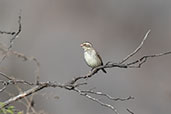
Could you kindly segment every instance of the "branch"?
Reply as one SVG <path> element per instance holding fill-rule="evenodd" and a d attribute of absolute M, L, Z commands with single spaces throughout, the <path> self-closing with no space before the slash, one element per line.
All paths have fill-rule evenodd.
<path fill-rule="evenodd" d="M 123 63 L 136 54 L 142 47 L 150 32 L 151 32 L 150 28 L 147 33 L 145 35 L 142 41 L 138 47 L 131 53 L 124 58 L 120 63 L 122 64 Z"/>
<path fill-rule="evenodd" d="M 1 82 L 4 87 L 0 89 L 0 93 L 4 91 L 7 87 L 8 85 L 19 84 L 19 83 L 29 85 L 31 86 L 34 85 L 34 84 L 24 80 L 16 80 L 16 79 L 12 77 L 7 75 L 7 74 L 0 72 L 0 75 L 7 79 L 8 79 L 8 81 L 2 80 L 0 80 L 0 84 Z"/>
<path fill-rule="evenodd" d="M 19 27 L 18 25 L 18 31 L 16 32 L 11 32 L 13 33 L 7 32 L 3 32 L 1 31 L 0 33 L 4 34 L 6 34 L 4 33 L 9 34 L 13 36 L 10 40 L 10 44 L 7 50 L 7 52 L 2 58 L 0 62 L 0 65 L 7 56 L 8 51 L 12 48 L 14 40 L 16 39 L 21 32 L 22 27 L 21 29 L 22 25 L 21 27 L 21 16 L 19 15 L 18 23 Z"/>
<path fill-rule="evenodd" d="M 11 51 L 13 50 L 9 51 L 9 54 L 15 55 L 16 57 L 22 59 L 24 61 L 29 61 L 33 62 L 36 66 L 35 75 L 35 82 L 38 83 L 40 76 L 40 64 L 38 60 L 34 57 L 30 56 L 32 57 L 29 57 L 23 54 L 16 51 Z"/>
<path fill-rule="evenodd" d="M 93 76 L 101 69 L 106 68 L 112 68 L 116 67 L 121 68 L 140 68 L 142 64 L 143 64 L 148 60 L 146 59 L 151 58 L 158 57 L 171 54 L 171 51 L 166 52 L 157 54 L 143 56 L 143 57 L 130 63 L 125 63 L 128 59 L 135 55 L 142 47 L 144 43 L 144 42 L 147 38 L 147 37 L 149 34 L 151 30 L 148 30 L 148 31 L 145 35 L 142 41 L 138 47 L 130 54 L 124 58 L 121 62 L 117 63 L 113 63 L 109 62 L 102 66 L 100 66 L 96 68 L 95 68 L 90 72 L 85 75 L 76 77 L 72 79 L 69 83 L 69 84 L 73 84 L 77 82 L 78 80 L 91 78 Z M 133 66 L 134 65 L 137 63 L 139 63 L 139 65 Z"/>
<path fill-rule="evenodd" d="M 68 90 L 73 90 L 73 88 L 69 87 L 67 86 L 69 85 L 58 84 L 54 82 L 40 82 L 36 84 L 29 83 L 29 85 L 33 85 L 33 87 L 28 90 L 21 93 L 20 94 L 9 99 L 4 102 L 3 101 L 3 106 L 0 106 L 0 110 L 1 109 L 7 106 L 12 103 L 21 99 L 32 94 L 41 90 L 45 88 L 51 87 L 56 88 L 57 87 L 64 88 Z"/>
<path fill-rule="evenodd" d="M 86 91 L 79 90 L 77 87 L 79 87 L 78 85 L 72 86 L 66 85 L 68 84 L 64 85 L 66 84 L 61 84 L 53 82 L 40 82 L 37 84 L 32 84 L 35 86 L 30 89 L 21 93 L 18 95 L 11 98 L 4 102 L 3 101 L 3 106 L 0 107 L 1 110 L 3 108 L 14 102 L 26 97 L 27 96 L 28 96 L 45 88 L 51 87 L 56 88 L 56 87 L 63 88 L 67 90 L 71 91 L 71 90 L 76 92 L 81 95 L 86 97 L 87 98 L 100 104 L 101 105 L 111 109 L 117 114 L 119 114 L 116 108 L 113 106 L 109 104 L 105 103 L 98 99 L 87 94 L 88 92 L 91 93 L 104 96 L 108 97 L 110 99 L 117 101 L 119 100 L 124 101 L 128 100 L 133 99 L 133 97 L 129 97 L 125 99 L 118 98 L 116 99 L 113 98 L 109 95 L 103 93 L 97 92 L 93 92 L 88 90 Z"/>
<path fill-rule="evenodd" d="M 147 59 L 151 58 L 158 57 L 171 54 L 171 51 L 167 51 L 169 52 L 165 52 L 157 54 L 150 55 L 146 55 L 135 61 L 127 64 L 128 67 L 129 65 L 129 68 L 140 68 L 147 60 Z M 138 63 L 138 65 L 134 65 L 137 64 Z M 135 66 L 132 66 L 133 65 Z"/>
<path fill-rule="evenodd" d="M 38 91 L 39 91 L 47 86 L 48 85 L 40 85 L 42 86 L 38 85 L 40 86 L 36 86 L 22 93 L 21 93 L 18 95 L 7 100 L 8 101 L 3 102 L 3 106 L 0 107 L 0 109 L 4 108 L 5 107 L 13 102 L 23 98 L 32 94 Z"/>
<path fill-rule="evenodd" d="M 19 17 L 18 22 L 18 26 L 19 24 L 18 28 L 18 32 L 17 30 L 16 34 L 13 34 L 15 35 L 11 38 L 10 42 L 10 45 L 8 49 L 12 48 L 13 43 L 16 38 L 17 38 L 20 33 L 22 28 L 20 27 L 22 27 L 21 24 L 21 15 L 19 15 L 18 19 Z"/>
<path fill-rule="evenodd" d="M 12 80 L 12 78 L 4 73 L 0 72 L 0 75 L 4 77 L 9 80 Z"/>
<path fill-rule="evenodd" d="M 4 91 L 6 88 L 6 86 L 4 86 L 4 87 L 0 89 L 0 93 Z"/>
<path fill-rule="evenodd" d="M 97 92 L 90 90 L 79 90 L 84 93 L 88 93 L 98 95 L 107 97 L 109 100 L 120 101 L 125 101 L 133 99 L 136 99 L 134 97 L 130 96 L 126 98 L 115 98 L 111 96 L 110 95 L 99 91 Z"/>
<path fill-rule="evenodd" d="M 111 109 L 117 114 L 119 114 L 119 113 L 115 107 L 109 104 L 107 104 L 98 99 L 93 97 L 82 91 L 77 88 L 76 88 L 73 90 L 77 92 L 81 95 L 84 96 L 89 99 L 98 103 L 103 106 Z"/>
<path fill-rule="evenodd" d="M 14 32 L 10 32 L 4 31 L 0 31 L 0 35 L 1 34 L 14 35 L 16 33 Z"/>
<path fill-rule="evenodd" d="M 126 110 L 131 114 L 135 114 L 129 109 Z"/>

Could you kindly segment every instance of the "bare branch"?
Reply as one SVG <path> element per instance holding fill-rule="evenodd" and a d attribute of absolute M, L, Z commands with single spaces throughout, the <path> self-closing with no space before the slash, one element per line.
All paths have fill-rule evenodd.
<path fill-rule="evenodd" d="M 0 72 L 0 75 L 4 77 L 9 80 L 12 80 L 13 78 L 9 76 L 2 72 Z"/>
<path fill-rule="evenodd" d="M 16 31 L 14 35 L 13 33 L 13 36 L 10 40 L 10 44 L 5 55 L 3 56 L 0 62 L 1 65 L 2 62 L 7 56 L 8 51 L 12 48 L 14 40 L 17 38 L 21 31 L 21 16 L 19 14 L 18 25 L 19 25 L 17 33 Z M 8 33 L 8 32 L 7 31 L 7 33 Z M 11 35 L 12 35 L 12 34 L 11 33 Z"/>
<path fill-rule="evenodd" d="M 34 84 L 24 80 L 14 80 L 16 79 L 12 80 L 4 81 L 0 80 L 0 83 L 3 83 L 1 84 L 5 86 L 1 89 L 0 88 L 0 92 L 2 92 L 6 89 L 8 85 L 19 84 L 19 83 L 22 84 L 30 85 L 30 86 L 34 85 Z"/>
<path fill-rule="evenodd" d="M 4 87 L 0 89 L 0 93 L 4 91 L 6 88 L 6 86 L 4 86 Z"/>
<path fill-rule="evenodd" d="M 53 88 L 57 87 L 64 88 L 68 90 L 74 90 L 69 87 L 67 86 L 69 85 L 58 84 L 54 82 L 40 82 L 37 84 L 32 84 L 35 86 L 33 87 L 28 90 L 23 92 L 18 95 L 11 98 L 6 101 L 3 102 L 3 106 L 0 107 L 1 110 L 4 106 L 5 107 L 10 104 L 14 102 L 15 101 L 17 101 L 25 97 L 30 95 L 43 89 L 49 87 L 53 87 Z"/>
<path fill-rule="evenodd" d="M 120 101 L 125 101 L 130 100 L 135 98 L 131 96 L 130 96 L 126 98 L 115 98 L 111 96 L 110 95 L 99 91 L 97 92 L 90 90 L 81 90 L 81 92 L 86 93 L 88 93 L 98 95 L 107 97 L 109 100 Z"/>
<path fill-rule="evenodd" d="M 11 98 L 8 100 L 4 102 L 3 101 L 3 106 L 0 107 L 1 110 L 4 106 L 5 107 L 13 102 L 23 98 L 36 92 L 48 86 L 46 85 L 40 85 L 42 86 L 38 85 L 40 86 L 36 86 L 20 94 L 16 96 Z"/>
<path fill-rule="evenodd" d="M 8 49 L 12 48 L 13 42 L 18 36 L 20 33 L 22 28 L 20 27 L 22 27 L 21 24 L 21 15 L 19 15 L 18 19 L 19 17 L 18 22 L 18 26 L 19 24 L 18 31 L 17 30 L 16 34 L 13 34 L 15 35 L 11 38 L 10 42 L 10 45 Z"/>
<path fill-rule="evenodd" d="M 4 107 L 5 107 L 13 102 L 14 102 L 26 97 L 27 96 L 32 94 L 45 88 L 52 87 L 58 87 L 63 88 L 68 90 L 72 90 L 78 93 L 83 96 L 87 97 L 87 98 L 96 102 L 103 106 L 104 106 L 111 109 L 117 114 L 119 114 L 115 107 L 109 104 L 104 103 L 98 99 L 95 98 L 91 96 L 84 92 L 83 92 L 77 88 L 75 87 L 71 87 L 67 85 L 59 84 L 58 84 L 54 82 L 43 82 L 39 83 L 39 84 L 24 92 L 19 94 L 20 95 L 18 95 L 7 100 L 8 101 L 3 102 L 3 106 L 0 107 L 0 109 Z"/>
<path fill-rule="evenodd" d="M 151 32 L 150 28 L 147 33 L 145 35 L 142 41 L 138 47 L 131 53 L 123 59 L 120 63 L 122 64 L 123 63 L 136 54 L 142 47 L 150 32 Z"/>
<path fill-rule="evenodd" d="M 14 32 L 10 32 L 4 31 L 0 31 L 0 35 L 1 34 L 14 35 L 16 33 Z"/>
<path fill-rule="evenodd" d="M 162 53 L 157 54 L 149 55 L 144 56 L 137 60 L 133 62 L 126 64 L 130 67 L 128 68 L 140 68 L 147 60 L 147 59 L 151 58 L 158 57 L 171 54 L 171 51 Z M 134 65 L 137 64 L 138 63 L 138 65 Z"/>
<path fill-rule="evenodd" d="M 38 114 L 37 113 L 33 107 L 33 98 L 34 94 L 32 94 L 30 99 L 26 97 L 24 97 L 25 102 L 26 101 L 25 105 L 27 109 L 26 114 L 29 114 L 29 109 L 31 109 L 31 110 L 34 114 Z M 19 93 L 23 93 L 22 89 L 17 85 L 16 86 L 17 90 L 18 88 Z"/>
<path fill-rule="evenodd" d="M 8 79 L 8 81 L 4 81 L 3 79 L 3 83 L 5 83 L 5 85 L 13 84 L 20 83 L 30 85 L 35 85 L 33 83 L 23 80 L 16 80 L 15 78 L 11 77 L 4 73 L 0 72 L 0 76 L 1 75 L 6 78 Z M 2 82 L 1 80 L 0 83 Z"/>
<path fill-rule="evenodd" d="M 171 51 L 166 52 L 157 54 L 143 56 L 143 57 L 133 62 L 127 64 L 115 63 L 107 63 L 106 65 L 97 67 L 98 68 L 94 68 L 92 71 L 85 75 L 76 77 L 72 79 L 69 83 L 72 84 L 76 83 L 78 80 L 91 78 L 93 76 L 101 69 L 106 68 L 115 68 L 113 67 L 121 68 L 140 68 L 142 64 L 144 64 L 147 60 L 148 58 L 161 57 L 159 56 L 170 55 L 171 53 Z M 133 66 L 137 63 L 139 63 L 139 65 L 135 66 Z"/>
<path fill-rule="evenodd" d="M 68 90 L 72 90 L 78 93 L 83 96 L 84 96 L 89 99 L 98 103 L 101 105 L 111 109 L 117 114 L 119 114 L 115 107 L 109 104 L 105 103 L 98 99 L 87 94 L 87 93 L 91 93 L 93 94 L 105 96 L 112 100 L 118 101 L 119 100 L 124 101 L 132 99 L 134 97 L 129 97 L 125 99 L 123 99 L 119 98 L 115 99 L 109 95 L 105 94 L 101 92 L 100 92 L 84 91 L 80 90 L 76 87 L 77 85 L 74 87 L 72 85 L 72 87 L 68 85 L 60 84 L 58 84 L 54 82 L 42 82 L 40 83 L 39 81 L 39 83 L 35 85 L 35 86 L 28 90 L 23 92 L 18 95 L 11 98 L 4 102 L 3 103 L 4 105 L 0 107 L 0 109 L 4 107 L 5 107 L 13 102 L 17 101 L 30 95 L 45 88 L 52 87 L 54 88 L 57 87 L 63 88 Z"/>
<path fill-rule="evenodd" d="M 98 103 L 103 106 L 111 109 L 117 114 L 119 114 L 119 113 L 115 107 L 109 104 L 107 104 L 98 99 L 95 98 L 91 96 L 86 93 L 83 92 L 77 88 L 76 88 L 73 90 L 77 92 L 81 95 L 84 96 L 89 99 Z"/>
<path fill-rule="evenodd" d="M 16 80 L 15 78 L 11 77 L 4 73 L 0 72 L 0 75 L 6 78 L 7 80 L 8 78 L 8 81 L 2 80 L 0 80 L 0 84 L 1 82 L 4 87 L 0 89 L 0 93 L 4 91 L 7 87 L 8 85 L 15 84 L 20 84 L 18 83 L 29 85 L 31 86 L 34 85 L 34 84 L 24 80 Z"/>
<path fill-rule="evenodd" d="M 129 109 L 126 110 L 131 114 L 135 114 Z"/>
<path fill-rule="evenodd" d="M 36 58 L 34 57 L 29 57 L 23 54 L 16 51 L 12 51 L 12 50 L 8 53 L 14 55 L 19 58 L 22 59 L 24 60 L 22 61 L 30 61 L 34 63 L 35 63 L 36 67 L 35 74 L 36 72 L 35 79 L 37 81 L 35 81 L 37 84 L 40 77 L 40 64 Z"/>

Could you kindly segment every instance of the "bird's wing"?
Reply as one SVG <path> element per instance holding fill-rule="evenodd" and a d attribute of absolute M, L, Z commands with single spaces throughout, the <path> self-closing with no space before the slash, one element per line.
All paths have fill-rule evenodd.
<path fill-rule="evenodd" d="M 101 57 L 97 51 L 96 50 L 96 54 L 100 60 L 101 61 L 101 65 L 103 65 L 103 62 Z"/>

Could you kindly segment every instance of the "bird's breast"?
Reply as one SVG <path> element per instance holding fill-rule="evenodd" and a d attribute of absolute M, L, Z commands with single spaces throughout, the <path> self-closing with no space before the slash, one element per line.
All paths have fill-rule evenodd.
<path fill-rule="evenodd" d="M 84 58 L 86 62 L 89 66 L 93 68 L 101 65 L 101 61 L 100 60 L 96 54 L 96 52 L 92 51 L 88 52 L 84 52 Z"/>

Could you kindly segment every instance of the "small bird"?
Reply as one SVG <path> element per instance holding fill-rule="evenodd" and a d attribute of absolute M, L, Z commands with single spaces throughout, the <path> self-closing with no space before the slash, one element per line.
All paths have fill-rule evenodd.
<path fill-rule="evenodd" d="M 86 62 L 88 66 L 92 68 L 92 70 L 96 67 L 103 65 L 103 62 L 100 56 L 97 51 L 93 48 L 93 45 L 89 42 L 84 42 L 83 44 L 82 42 L 80 46 L 83 48 L 84 52 L 84 59 Z M 103 72 L 106 73 L 108 73 L 104 70 L 106 69 L 102 69 Z"/>

